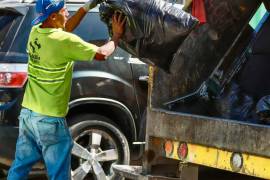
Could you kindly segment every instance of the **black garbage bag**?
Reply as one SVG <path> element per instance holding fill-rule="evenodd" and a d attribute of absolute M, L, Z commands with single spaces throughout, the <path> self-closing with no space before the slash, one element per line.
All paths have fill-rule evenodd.
<path fill-rule="evenodd" d="M 258 101 L 258 102 L 256 106 L 256 112 L 259 117 L 259 120 L 263 123 L 265 123 L 270 124 L 270 95 L 268 95 L 263 97 Z"/>
<path fill-rule="evenodd" d="M 115 11 L 119 11 L 127 16 L 127 20 L 125 33 L 120 43 L 120 47 L 126 50 L 130 53 L 146 63 L 158 66 L 168 72 L 174 54 L 187 36 L 196 26 L 198 24 L 198 20 L 189 14 L 178 8 L 162 0 L 108 0 L 100 5 L 100 12 L 101 18 L 108 26 L 111 32 L 111 17 Z"/>
<path fill-rule="evenodd" d="M 255 104 L 253 97 L 252 97 L 244 92 L 242 90 L 238 84 L 239 83 L 234 82 L 233 81 L 231 85 L 217 101 L 217 109 L 219 109 L 220 114 L 222 118 L 234 119 L 235 120 L 246 121 L 253 118 L 253 113 L 252 113 L 254 106 L 254 102 Z"/>

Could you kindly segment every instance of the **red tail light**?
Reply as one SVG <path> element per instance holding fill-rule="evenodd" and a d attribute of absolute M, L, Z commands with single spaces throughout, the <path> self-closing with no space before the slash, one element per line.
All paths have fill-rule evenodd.
<path fill-rule="evenodd" d="M 187 157 L 188 153 L 188 145 L 185 143 L 180 143 L 179 147 L 178 148 L 178 155 L 179 159 L 183 160 Z"/>
<path fill-rule="evenodd" d="M 0 88 L 19 88 L 23 87 L 27 79 L 27 65 L 25 64 L 0 64 Z"/>

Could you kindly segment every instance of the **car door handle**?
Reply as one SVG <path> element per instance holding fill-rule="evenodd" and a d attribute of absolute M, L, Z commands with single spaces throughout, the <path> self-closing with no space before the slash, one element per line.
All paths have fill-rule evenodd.
<path fill-rule="evenodd" d="M 116 60 L 124 60 L 124 57 L 118 56 L 114 56 L 113 59 Z"/>
<path fill-rule="evenodd" d="M 139 79 L 139 81 L 144 81 L 148 82 L 149 78 L 149 76 L 140 76 Z"/>

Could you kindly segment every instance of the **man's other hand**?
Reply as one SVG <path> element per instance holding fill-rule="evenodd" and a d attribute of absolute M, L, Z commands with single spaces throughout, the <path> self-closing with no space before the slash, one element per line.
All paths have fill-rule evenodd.
<path fill-rule="evenodd" d="M 106 0 L 89 0 L 88 3 L 87 1 L 83 7 L 86 12 L 90 11 L 89 10 L 94 8 L 99 4 L 105 1 Z"/>
<path fill-rule="evenodd" d="M 126 20 L 126 16 L 125 16 L 121 13 L 115 12 L 112 18 L 112 25 L 113 37 L 116 38 L 121 38 L 122 34 L 123 36 L 124 31 L 124 27 Z"/>

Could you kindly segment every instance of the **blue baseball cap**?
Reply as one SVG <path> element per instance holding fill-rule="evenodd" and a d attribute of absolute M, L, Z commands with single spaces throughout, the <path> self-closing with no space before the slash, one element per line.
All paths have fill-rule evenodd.
<path fill-rule="evenodd" d="M 39 14 L 37 18 L 36 18 L 32 21 L 32 25 L 36 25 L 43 22 L 44 21 L 53 13 L 58 11 L 64 7 L 65 3 L 65 1 L 63 0 L 37 0 L 36 5 L 36 12 Z"/>

